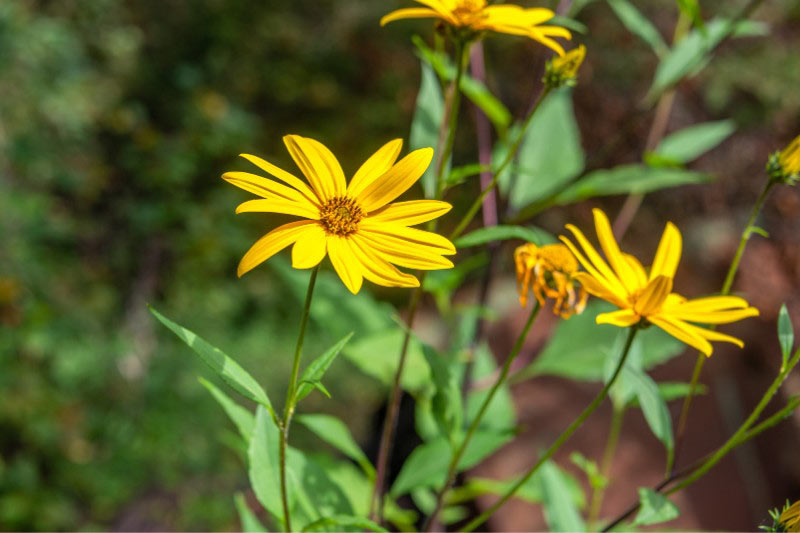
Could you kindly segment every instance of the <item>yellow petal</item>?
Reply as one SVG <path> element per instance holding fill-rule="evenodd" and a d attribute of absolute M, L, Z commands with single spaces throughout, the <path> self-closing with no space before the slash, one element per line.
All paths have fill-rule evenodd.
<path fill-rule="evenodd" d="M 320 201 L 316 194 L 302 181 L 290 173 L 285 171 L 261 158 L 250 154 L 240 154 L 240 156 L 257 166 L 269 174 L 283 181 L 288 185 L 298 190 L 310 202 L 316 205 L 320 205 Z"/>
<path fill-rule="evenodd" d="M 614 236 L 608 219 L 604 213 L 599 209 L 594 208 L 593 212 L 597 235 L 601 246 L 609 263 L 629 293 L 631 293 L 637 290 L 637 278 L 630 265 L 625 259 L 618 245 Z"/>
<path fill-rule="evenodd" d="M 646 317 L 658 311 L 661 307 L 672 289 L 672 279 L 666 276 L 658 276 L 646 286 L 636 298 L 634 306 L 634 310 L 639 314 Z"/>
<path fill-rule="evenodd" d="M 369 214 L 369 220 L 397 224 L 405 226 L 411 226 L 425 222 L 439 217 L 450 211 L 452 205 L 446 202 L 431 200 L 413 200 L 415 201 L 398 202 L 390 204 Z"/>
<path fill-rule="evenodd" d="M 319 212 L 316 208 L 307 203 L 303 203 L 269 199 L 257 199 L 244 202 L 237 207 L 236 214 L 258 212 L 288 214 L 316 220 L 320 217 Z"/>
<path fill-rule="evenodd" d="M 749 307 L 748 303 L 745 299 L 735 296 L 712 296 L 688 300 L 684 298 L 669 303 L 669 308 L 674 307 L 682 311 L 699 312 L 710 312 L 735 309 L 744 309 Z"/>
<path fill-rule="evenodd" d="M 371 248 L 368 242 L 356 234 L 350 236 L 351 248 L 361 265 L 363 275 L 368 280 L 379 285 L 391 287 L 419 287 L 419 281 L 415 276 L 402 272 L 380 257 Z"/>
<path fill-rule="evenodd" d="M 254 174 L 243 172 L 227 172 L 221 177 L 230 183 L 249 192 L 268 199 L 276 199 L 301 204 L 307 204 L 311 210 L 317 207 L 311 202 L 297 190 L 282 184 Z"/>
<path fill-rule="evenodd" d="M 506 4 L 486 7 L 483 12 L 486 16 L 486 20 L 491 23 L 504 24 L 512 26 L 535 26 L 553 18 L 554 12 L 545 8 L 533 8 L 525 9 L 519 6 Z"/>
<path fill-rule="evenodd" d="M 586 253 L 587 257 L 580 253 L 575 245 L 568 239 L 563 236 L 559 238 L 569 247 L 571 251 L 587 271 L 594 277 L 599 280 L 616 294 L 621 300 L 627 300 L 629 293 L 615 274 L 580 230 L 573 225 L 569 224 L 565 227 L 571 231 L 578 242 Z"/>
<path fill-rule="evenodd" d="M 623 256 L 630 266 L 632 272 L 634 273 L 636 282 L 637 288 L 638 289 L 642 288 L 647 285 L 648 281 L 647 274 L 640 261 L 635 257 L 626 253 L 622 253 Z"/>
<path fill-rule="evenodd" d="M 605 300 L 622 308 L 627 308 L 631 305 L 624 299 L 619 298 L 618 295 L 605 284 L 603 279 L 598 279 L 587 273 L 583 272 L 579 272 L 574 275 L 574 277 L 586 291 L 594 296 Z"/>
<path fill-rule="evenodd" d="M 238 267 L 237 274 L 240 277 L 272 256 L 279 251 L 293 243 L 300 238 L 306 233 L 317 227 L 317 223 L 312 221 L 297 221 L 280 226 L 267 234 L 257 241 L 248 251 L 241 260 Z"/>
<path fill-rule="evenodd" d="M 318 264 L 324 258 L 327 248 L 327 237 L 325 232 L 321 226 L 317 224 L 309 230 L 301 235 L 295 243 L 292 249 L 292 264 L 293 268 L 302 269 L 312 268 Z"/>
<path fill-rule="evenodd" d="M 741 348 L 744 348 L 744 342 L 738 338 L 718 332 L 688 324 L 687 326 L 689 327 L 700 336 L 710 341 L 719 341 L 731 343 Z"/>
<path fill-rule="evenodd" d="M 681 310 L 680 308 L 676 309 L 664 310 L 664 313 L 686 321 L 699 323 L 712 324 L 722 324 L 734 322 L 750 317 L 759 316 L 759 311 L 755 308 L 749 307 L 745 309 L 717 311 L 701 311 L 693 312 Z"/>
<path fill-rule="evenodd" d="M 641 319 L 641 317 L 633 311 L 629 309 L 623 309 L 615 312 L 603 313 L 596 316 L 596 324 L 608 324 L 621 327 L 628 327 L 638 323 Z"/>
<path fill-rule="evenodd" d="M 408 154 L 378 179 L 369 184 L 357 197 L 359 204 L 368 212 L 377 210 L 395 199 L 412 186 L 423 174 L 431 162 L 433 155 L 433 148 L 422 148 Z"/>
<path fill-rule="evenodd" d="M 432 9 L 422 8 L 405 8 L 393 11 L 381 18 L 380 25 L 383 26 L 394 21 L 404 19 L 427 18 L 444 18 L 438 13 Z"/>
<path fill-rule="evenodd" d="M 668 221 L 663 233 L 651 268 L 650 277 L 651 280 L 660 275 L 663 275 L 674 278 L 676 270 L 680 260 L 682 252 L 682 238 L 680 233 L 676 226 Z"/>
<path fill-rule="evenodd" d="M 391 235 L 359 229 L 358 237 L 363 238 L 366 243 L 375 253 L 388 262 L 404 267 L 421 270 L 432 270 L 452 268 L 454 266 L 452 262 L 441 255 L 427 247 L 415 247 L 409 246 L 407 241 Z"/>
<path fill-rule="evenodd" d="M 707 340 L 688 328 L 689 325 L 681 321 L 659 315 L 648 317 L 648 320 L 682 342 L 699 350 L 707 356 L 710 356 L 713 350 L 711 345 Z"/>
<path fill-rule="evenodd" d="M 349 197 L 356 198 L 364 189 L 368 185 L 380 177 L 392 167 L 396 161 L 401 151 L 403 142 L 402 139 L 396 139 L 387 143 L 364 162 L 353 177 L 348 186 L 347 193 Z"/>
<path fill-rule="evenodd" d="M 338 161 L 327 147 L 315 140 L 295 135 L 286 135 L 283 139 L 291 156 L 306 177 L 319 198 L 324 202 L 332 198 L 343 196 L 346 190 L 346 186 L 344 174 Z"/>
<path fill-rule="evenodd" d="M 354 294 L 358 294 L 363 282 L 363 277 L 360 265 L 351 249 L 350 244 L 347 237 L 330 236 L 327 240 L 327 247 L 328 253 L 335 270 L 346 287 Z"/>
<path fill-rule="evenodd" d="M 451 255 L 456 253 L 456 249 L 452 242 L 446 238 L 435 233 L 393 224 L 374 221 L 368 218 L 361 222 L 358 230 L 388 237 L 392 237 L 398 240 L 403 241 L 403 245 L 410 250 L 419 249 L 424 249 L 429 252 L 444 255 Z"/>

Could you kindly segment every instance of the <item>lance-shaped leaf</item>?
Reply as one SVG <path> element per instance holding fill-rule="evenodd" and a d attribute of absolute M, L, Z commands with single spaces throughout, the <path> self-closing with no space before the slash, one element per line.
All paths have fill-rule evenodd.
<path fill-rule="evenodd" d="M 150 311 L 157 319 L 194 350 L 208 366 L 218 374 L 227 383 L 235 390 L 244 396 L 264 406 L 274 418 L 274 412 L 271 403 L 264 390 L 253 377 L 234 360 L 218 349 L 191 331 L 169 320 L 153 308 L 149 307 Z"/>
<path fill-rule="evenodd" d="M 341 421 L 335 417 L 324 414 L 307 414 L 299 415 L 296 420 L 316 434 L 320 438 L 340 451 L 358 463 L 370 479 L 374 479 L 375 471 L 372 465 L 353 437 L 348 427 Z"/>
<path fill-rule="evenodd" d="M 334 360 L 353 335 L 352 331 L 308 365 L 301 376 L 294 400 L 295 404 L 310 394 L 315 387 L 321 387 L 320 381 L 323 376 Z M 325 391 L 323 386 L 323 392 Z"/>
<path fill-rule="evenodd" d="M 244 496 L 241 492 L 237 492 L 234 496 L 235 505 L 240 519 L 242 532 L 245 533 L 265 533 L 268 531 L 258 519 L 247 503 Z"/>
<path fill-rule="evenodd" d="M 667 161 L 683 164 L 690 162 L 719 145 L 735 131 L 735 124 L 731 119 L 722 121 L 710 122 L 690 126 L 672 133 L 665 137 L 654 151 L 657 157 Z"/>
<path fill-rule="evenodd" d="M 245 443 L 249 443 L 255 423 L 255 417 L 251 412 L 235 402 L 227 395 L 212 383 L 202 377 L 198 379 L 202 385 L 207 388 L 212 395 L 217 401 L 231 420 L 236 426 Z"/>
<path fill-rule="evenodd" d="M 277 522 L 283 523 L 283 514 L 281 501 L 279 459 L 279 430 L 272 419 L 264 408 L 259 406 L 256 413 L 256 420 L 248 451 L 249 473 L 250 481 L 257 498 L 267 511 L 271 513 Z M 289 500 L 289 508 L 292 508 L 300 486 L 298 473 L 294 470 L 292 462 L 287 462 L 287 493 Z"/>
<path fill-rule="evenodd" d="M 444 116 L 444 100 L 438 80 L 431 66 L 422 60 L 421 65 L 421 81 L 411 125 L 409 141 L 409 149 L 414 150 L 429 147 L 437 148 L 439 132 Z M 433 198 L 436 193 L 436 165 L 432 163 L 426 170 L 420 180 L 426 197 Z"/>
<path fill-rule="evenodd" d="M 626 28 L 632 33 L 636 35 L 649 45 L 655 54 L 659 57 L 666 55 L 669 49 L 658 30 L 632 3 L 627 0 L 608 0 L 609 5 Z"/>
<path fill-rule="evenodd" d="M 778 336 L 782 354 L 782 368 L 785 368 L 794 343 L 794 332 L 792 323 L 785 304 L 783 304 L 780 310 L 778 320 Z"/>
<path fill-rule="evenodd" d="M 537 227 L 498 225 L 478 229 L 461 237 L 454 243 L 458 249 L 482 245 L 493 242 L 516 239 L 540 245 L 557 242 L 553 235 Z"/>

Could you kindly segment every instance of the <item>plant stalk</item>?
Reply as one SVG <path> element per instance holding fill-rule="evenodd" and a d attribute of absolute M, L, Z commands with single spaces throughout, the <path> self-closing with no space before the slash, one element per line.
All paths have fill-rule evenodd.
<path fill-rule="evenodd" d="M 635 326 L 629 327 L 629 333 L 621 356 L 612 376 L 593 400 L 578 417 L 557 439 L 528 471 L 523 477 L 519 480 L 496 502 L 492 506 L 470 522 L 462 531 L 467 532 L 472 531 L 482 524 L 514 495 L 518 489 L 526 483 L 541 466 L 555 454 L 558 450 L 600 405 L 606 397 L 611 387 L 615 382 L 622 370 L 626 361 L 636 334 L 639 328 Z"/>
<path fill-rule="evenodd" d="M 305 334 L 309 318 L 312 298 L 317 276 L 319 269 L 319 264 L 312 269 L 307 290 L 297 343 L 295 349 L 293 366 L 285 403 L 283 417 L 280 423 L 279 458 L 280 468 L 280 486 L 284 518 L 285 531 L 292 531 L 290 509 L 289 511 L 286 477 L 286 453 L 291 419 L 294 412 L 294 406 L 300 362 Z"/>
<path fill-rule="evenodd" d="M 611 424 L 600 467 L 600 473 L 606 480 L 610 479 L 608 475 L 612 466 L 624 418 L 625 410 L 625 406 L 619 407 L 615 406 L 613 410 Z M 593 488 L 587 524 L 587 528 L 591 531 L 592 525 L 597 522 L 602 506 L 606 485 Z"/>
<path fill-rule="evenodd" d="M 504 384 L 514 361 L 519 354 L 523 346 L 532 325 L 542 306 L 536 301 L 533 306 L 526 322 L 504 364 L 501 372 L 480 407 L 478 412 L 469 427 L 462 441 L 451 457 L 445 483 L 438 493 L 434 510 L 423 526 L 423 531 L 431 531 L 443 507 L 447 493 L 455 481 L 459 463 L 470 441 L 499 388 Z"/>

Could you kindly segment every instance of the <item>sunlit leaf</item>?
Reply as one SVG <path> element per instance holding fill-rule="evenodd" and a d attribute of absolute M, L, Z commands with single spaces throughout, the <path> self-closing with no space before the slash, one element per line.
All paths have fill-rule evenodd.
<path fill-rule="evenodd" d="M 639 488 L 640 509 L 634 521 L 634 525 L 651 525 L 666 522 L 674 519 L 678 517 L 680 513 L 677 507 L 663 495 L 648 488 Z"/>
<path fill-rule="evenodd" d="M 320 388 L 329 397 L 331 396 L 322 385 L 320 381 L 323 376 L 334 360 L 353 335 L 352 332 L 339 341 L 325 352 L 314 360 L 306 367 L 301 376 L 295 399 L 295 404 L 303 399 L 315 388 Z"/>
<path fill-rule="evenodd" d="M 255 417 L 251 412 L 235 402 L 217 387 L 207 380 L 201 377 L 199 380 L 201 384 L 207 388 L 236 426 L 245 443 L 249 443 L 255 423 Z"/>
<path fill-rule="evenodd" d="M 541 477 L 544 515 L 550 531 L 565 532 L 585 531 L 586 527 L 572 497 L 568 486 L 559 468 L 551 461 L 547 461 L 541 467 Z"/>
<path fill-rule="evenodd" d="M 444 100 L 438 79 L 431 66 L 423 61 L 421 65 L 421 81 L 411 125 L 409 141 L 409 149 L 414 150 L 427 147 L 437 148 L 439 132 L 444 116 Z M 435 166 L 433 162 L 426 170 L 420 180 L 426 197 L 433 198 L 436 193 L 436 171 Z"/>

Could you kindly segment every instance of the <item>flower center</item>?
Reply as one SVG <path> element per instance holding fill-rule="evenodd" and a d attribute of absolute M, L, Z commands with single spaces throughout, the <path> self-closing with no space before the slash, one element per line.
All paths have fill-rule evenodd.
<path fill-rule="evenodd" d="M 332 235 L 345 236 L 352 234 L 357 230 L 359 221 L 364 217 L 364 212 L 353 199 L 346 197 L 335 197 L 328 201 L 320 210 L 320 222 L 327 233 Z"/>
<path fill-rule="evenodd" d="M 453 16 L 459 21 L 461 25 L 469 25 L 482 14 L 481 13 L 486 6 L 486 0 L 459 0 L 452 12 Z"/>

